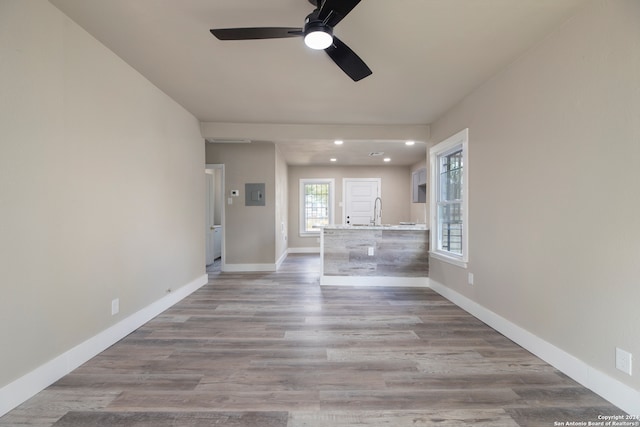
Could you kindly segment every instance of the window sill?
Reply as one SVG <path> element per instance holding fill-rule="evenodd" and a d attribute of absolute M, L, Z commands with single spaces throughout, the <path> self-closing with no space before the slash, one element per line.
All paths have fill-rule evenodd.
<path fill-rule="evenodd" d="M 459 267 L 467 269 L 467 261 L 462 259 L 463 258 L 449 256 L 439 252 L 435 252 L 431 251 L 430 253 L 430 257 Z"/>

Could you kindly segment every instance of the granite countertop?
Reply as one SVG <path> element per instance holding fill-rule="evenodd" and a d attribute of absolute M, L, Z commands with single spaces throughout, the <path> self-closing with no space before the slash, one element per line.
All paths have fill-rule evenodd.
<path fill-rule="evenodd" d="M 367 230 L 408 230 L 406 231 L 415 230 L 428 230 L 426 224 L 393 224 L 371 225 L 350 225 L 337 224 L 324 226 L 321 228 L 332 230 L 356 230 L 360 229 Z"/>

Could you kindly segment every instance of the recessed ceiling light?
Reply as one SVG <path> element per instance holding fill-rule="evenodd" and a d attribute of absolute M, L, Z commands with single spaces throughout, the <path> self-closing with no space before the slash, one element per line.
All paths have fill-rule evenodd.
<path fill-rule="evenodd" d="M 331 158 L 330 161 L 332 162 L 336 162 L 337 160 L 337 158 Z"/>
<path fill-rule="evenodd" d="M 383 159 L 385 163 L 386 162 L 390 162 L 391 160 L 391 158 L 387 158 L 389 157 Z"/>
<path fill-rule="evenodd" d="M 337 145 L 341 145 L 345 142 L 342 140 L 336 140 L 333 142 Z"/>
<path fill-rule="evenodd" d="M 407 142 L 406 140 L 405 145 L 410 146 L 411 146 L 415 145 L 415 141 L 411 140 L 408 141 Z"/>

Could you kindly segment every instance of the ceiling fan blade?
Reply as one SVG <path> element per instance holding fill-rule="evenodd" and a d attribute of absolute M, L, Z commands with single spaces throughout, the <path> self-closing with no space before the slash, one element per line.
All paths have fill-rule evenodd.
<path fill-rule="evenodd" d="M 326 21 L 329 26 L 333 27 L 336 25 L 345 17 L 358 5 L 361 0 L 324 0 L 319 13 L 319 20 Z"/>
<path fill-rule="evenodd" d="M 332 46 L 324 50 L 338 66 L 354 81 L 358 81 L 372 74 L 370 69 L 358 55 L 339 39 L 334 36 Z"/>
<path fill-rule="evenodd" d="M 303 31 L 301 28 L 287 27 L 254 27 L 252 28 L 235 28 L 211 29 L 210 31 L 214 36 L 220 40 L 243 40 L 266 39 L 274 39 L 281 38 L 298 37 L 303 35 Z"/>

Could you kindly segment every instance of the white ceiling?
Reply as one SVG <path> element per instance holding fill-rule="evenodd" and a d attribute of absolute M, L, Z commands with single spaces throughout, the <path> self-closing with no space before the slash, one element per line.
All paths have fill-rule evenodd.
<path fill-rule="evenodd" d="M 305 0 L 49 0 L 56 6 L 153 83 L 203 122 L 357 125 L 424 125 L 432 122 L 477 87 L 507 65 L 570 17 L 586 0 L 363 0 L 335 29 L 335 35 L 350 46 L 373 70 L 373 75 L 357 83 L 348 78 L 323 52 L 308 50 L 300 38 L 241 41 L 219 41 L 210 34 L 210 28 L 266 26 L 302 27 L 306 16 L 314 7 Z M 331 141 L 315 139 L 299 150 L 315 151 L 297 158 L 321 158 L 326 162 Z M 297 150 L 292 141 L 273 141 L 288 144 L 284 154 Z M 406 147 L 395 142 L 387 152 Z"/>

